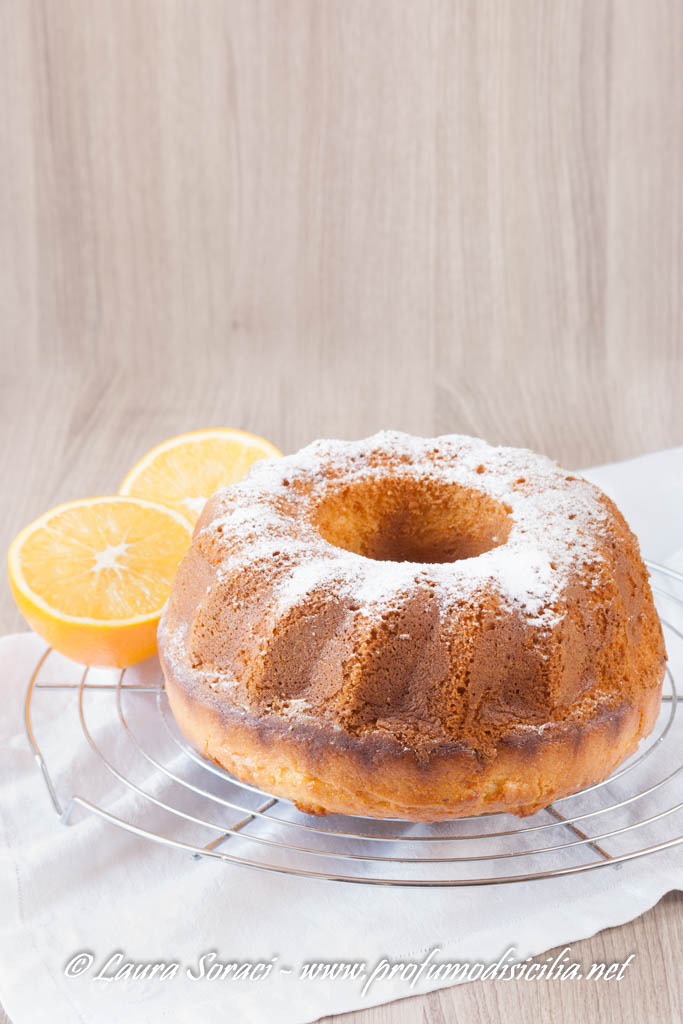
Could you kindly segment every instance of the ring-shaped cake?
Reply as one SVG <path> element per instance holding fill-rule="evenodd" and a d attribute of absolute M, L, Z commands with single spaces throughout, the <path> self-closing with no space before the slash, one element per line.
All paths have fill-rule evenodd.
<path fill-rule="evenodd" d="M 361 442 L 317 441 L 293 456 L 256 463 L 243 481 L 216 493 L 205 506 L 159 626 L 159 649 L 170 706 L 181 730 L 198 750 L 241 780 L 293 801 L 304 811 L 432 821 L 501 810 L 524 815 L 607 777 L 653 728 L 659 710 L 666 655 L 660 625 L 637 542 L 614 503 L 596 487 L 541 455 L 457 435 L 428 439 L 384 431 Z"/>

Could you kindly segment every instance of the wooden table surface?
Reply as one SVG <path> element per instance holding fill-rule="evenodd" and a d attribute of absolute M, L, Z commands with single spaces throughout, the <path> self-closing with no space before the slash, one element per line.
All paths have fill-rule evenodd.
<path fill-rule="evenodd" d="M 317 436 L 357 437 L 387 426 L 424 434 L 457 430 L 539 449 L 575 467 L 683 443 L 683 5 L 675 0 L 545 2 L 541 0 L 202 0 L 0 0 L 0 475 L 0 546 L 5 547 L 20 525 L 59 501 L 115 489 L 127 467 L 151 445 L 174 433 L 201 426 L 234 425 L 263 434 L 289 452 Z M 582 962 L 637 958 L 620 985 L 472 984 L 343 1018 L 356 1024 L 451 1020 L 680 1021 L 683 896 L 673 893 L 639 920 L 573 945 Z M 5 585 L 0 594 L 0 626 L 5 633 L 23 626 Z"/>

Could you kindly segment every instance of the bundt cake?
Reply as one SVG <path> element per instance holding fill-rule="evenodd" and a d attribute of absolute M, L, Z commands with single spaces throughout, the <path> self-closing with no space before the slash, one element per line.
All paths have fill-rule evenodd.
<path fill-rule="evenodd" d="M 524 815 L 606 777 L 652 729 L 659 711 L 666 655 L 646 571 L 635 538 L 615 505 L 598 488 L 542 456 L 457 435 L 428 439 L 384 431 L 359 442 L 318 441 L 287 458 L 257 462 L 243 481 L 216 493 L 205 506 L 159 626 L 159 648 L 169 702 L 181 730 L 196 748 L 240 779 L 295 802 L 301 810 L 430 821 L 500 811 Z"/>

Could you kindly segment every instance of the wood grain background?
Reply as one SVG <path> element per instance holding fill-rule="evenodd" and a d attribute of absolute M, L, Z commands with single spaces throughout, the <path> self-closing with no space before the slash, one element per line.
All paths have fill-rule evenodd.
<path fill-rule="evenodd" d="M 386 425 L 426 434 L 457 430 L 540 449 L 575 467 L 683 442 L 683 3 L 668 0 L 147 0 L 0 0 L 0 471 L 3 483 L 0 536 L 3 548 L 22 524 L 58 501 L 115 489 L 128 466 L 148 448 L 170 434 L 198 426 L 235 425 L 264 434 L 288 452 L 318 436 L 359 437 Z M 585 962 L 637 954 L 634 968 L 619 988 L 472 985 L 354 1016 L 353 1022 L 529 1019 L 678 1022 L 683 1016 L 680 966 L 682 898 L 674 894 L 639 921 L 573 947 Z M 0 626 L 6 631 L 22 627 L 4 584 L 0 597 Z"/>

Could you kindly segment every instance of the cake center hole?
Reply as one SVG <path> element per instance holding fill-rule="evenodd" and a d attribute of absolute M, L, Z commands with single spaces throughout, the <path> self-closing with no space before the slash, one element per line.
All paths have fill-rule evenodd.
<path fill-rule="evenodd" d="M 316 525 L 322 537 L 337 547 L 373 559 L 385 561 L 429 563 L 448 563 L 477 556 L 504 543 L 509 535 L 511 524 L 508 510 L 501 504 L 482 492 L 457 485 L 407 479 L 382 479 L 345 486 L 323 500 L 316 511 Z"/>

